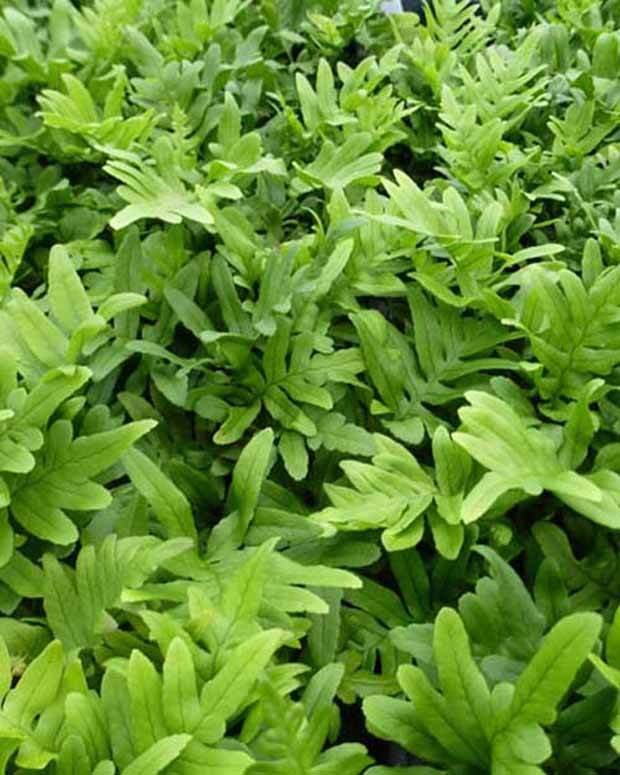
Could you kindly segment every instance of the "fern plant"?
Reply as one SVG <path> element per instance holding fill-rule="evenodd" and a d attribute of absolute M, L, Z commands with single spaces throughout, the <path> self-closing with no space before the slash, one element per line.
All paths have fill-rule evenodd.
<path fill-rule="evenodd" d="M 615 774 L 618 770 L 620 448 L 617 267 L 620 254 L 618 93 L 619 1 L 430 0 L 396 11 L 375 0 L 83 0 L 5 0 L 0 11 L 0 771 L 20 775 L 202 775 L 454 775 Z"/>

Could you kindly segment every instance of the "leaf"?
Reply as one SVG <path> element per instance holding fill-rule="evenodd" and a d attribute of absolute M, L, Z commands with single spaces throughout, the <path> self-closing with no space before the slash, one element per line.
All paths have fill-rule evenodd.
<path fill-rule="evenodd" d="M 426 732 L 412 704 L 398 699 L 378 695 L 365 698 L 363 705 L 363 709 L 368 728 L 374 735 L 384 739 L 392 740 L 408 751 L 432 760 L 441 760 L 446 754 L 443 748 L 437 744 L 433 737 Z"/>
<path fill-rule="evenodd" d="M 213 744 L 223 736 L 226 722 L 239 708 L 247 698 L 256 681 L 281 643 L 283 633 L 278 630 L 269 630 L 258 634 L 243 643 L 231 652 L 224 666 L 213 678 L 204 685 L 200 698 L 201 705 L 204 715 L 195 735 L 205 744 Z"/>
<path fill-rule="evenodd" d="M 91 372 L 85 367 L 75 366 L 49 371 L 38 383 L 29 394 L 24 403 L 17 423 L 22 426 L 29 426 L 40 427 L 44 426 L 59 406 L 88 381 Z"/>
<path fill-rule="evenodd" d="M 159 740 L 143 753 L 128 766 L 122 770 L 123 775 L 149 775 L 161 772 L 180 755 L 192 738 L 191 735 L 183 734 L 178 735 L 170 735 Z"/>
<path fill-rule="evenodd" d="M 414 702 L 417 716 L 427 735 L 435 738 L 442 748 L 450 752 L 461 761 L 477 766 L 483 765 L 484 759 L 481 753 L 455 721 L 450 708 L 441 696 L 432 687 L 420 669 L 406 665 L 400 667 L 398 673 L 398 680 L 407 696 Z"/>
<path fill-rule="evenodd" d="M 510 716 L 512 720 L 518 719 L 521 723 L 530 721 L 546 724 L 552 723 L 556 715 L 556 707 L 567 691 L 579 668 L 583 663 L 592 649 L 598 637 L 601 627 L 600 617 L 592 613 L 580 613 L 569 615 L 556 624 L 544 640 L 540 648 L 517 680 L 510 708 Z"/>
<path fill-rule="evenodd" d="M 240 440 L 245 432 L 251 425 L 259 414 L 261 406 L 258 401 L 246 407 L 231 407 L 227 419 L 220 427 L 213 439 L 216 444 L 231 444 Z"/>
<path fill-rule="evenodd" d="M 253 438 L 244 448 L 234 469 L 232 483 L 229 495 L 229 501 L 232 508 L 239 516 L 238 539 L 241 540 L 247 529 L 254 513 L 262 485 L 269 468 L 274 435 L 272 429 L 268 428 L 256 434 Z"/>
<path fill-rule="evenodd" d="M 375 175 L 380 169 L 383 159 L 381 154 L 374 152 L 365 153 L 372 143 L 372 136 L 365 132 L 360 132 L 349 137 L 342 146 L 337 147 L 330 141 L 325 141 L 315 161 L 303 169 L 298 169 L 299 176 L 302 188 L 322 186 L 334 190 L 342 189 L 351 184 Z"/>
<path fill-rule="evenodd" d="M 322 667 L 312 678 L 309 682 L 304 692 L 303 702 L 306 709 L 308 718 L 312 719 L 316 715 L 321 714 L 329 710 L 336 695 L 339 686 L 344 675 L 344 666 L 336 663 L 331 663 Z"/>
<path fill-rule="evenodd" d="M 253 624 L 258 615 L 265 592 L 265 586 L 267 582 L 267 566 L 273 559 L 274 539 L 265 543 L 253 552 L 243 563 L 230 579 L 220 598 L 220 609 L 225 619 L 225 630 L 224 637 L 220 640 L 222 647 L 227 641 L 236 642 L 235 637 L 238 631 L 243 633 L 243 628 Z"/>
<path fill-rule="evenodd" d="M 472 659 L 467 634 L 460 618 L 453 609 L 445 608 L 440 611 L 435 623 L 433 648 L 443 694 L 450 706 L 451 712 L 458 716 L 459 724 L 468 736 L 472 746 L 484 750 L 492 723 L 490 699 L 490 693 L 484 678 Z"/>
<path fill-rule="evenodd" d="M 460 598 L 459 610 L 471 639 L 479 643 L 485 643 L 489 653 L 504 653 L 520 660 L 527 660 L 536 652 L 545 629 L 545 620 L 536 606 L 523 582 L 511 566 L 489 547 L 477 546 L 473 549 L 485 558 L 491 569 L 491 579 L 484 577 L 477 582 L 475 594 L 467 593 Z"/>
<path fill-rule="evenodd" d="M 100 701 L 94 692 L 83 692 L 73 691 L 67 695 L 65 704 L 66 722 L 68 736 L 87 742 L 83 746 L 83 752 L 92 761 L 109 761 L 110 752 L 108 743 L 107 730 L 104 716 Z"/>
<path fill-rule="evenodd" d="M 11 687 L 12 681 L 12 675 L 10 655 L 4 639 L 0 637 L 0 699 L 3 699 Z"/>
<path fill-rule="evenodd" d="M 310 614 L 311 628 L 308 634 L 308 650 L 313 663 L 317 666 L 322 667 L 334 661 L 336 657 L 341 627 L 341 612 L 342 590 L 324 588 L 317 591 L 330 607 L 327 614 Z"/>
<path fill-rule="evenodd" d="M 123 464 L 137 489 L 148 502 L 170 537 L 181 536 L 186 536 L 195 540 L 196 536 L 196 530 L 190 504 L 184 495 L 146 455 L 138 450 L 134 449 L 125 453 L 122 458 Z"/>
<path fill-rule="evenodd" d="M 405 216 L 408 227 L 424 235 L 441 235 L 443 228 L 443 224 L 439 208 L 431 204 L 415 182 L 401 171 L 395 170 L 396 185 L 388 181 L 384 182 L 385 187 L 401 213 Z"/>
<path fill-rule="evenodd" d="M 101 318 L 107 322 L 120 316 L 127 312 L 143 305 L 147 302 L 147 298 L 137 293 L 126 292 L 128 293 L 117 293 L 111 296 L 100 305 L 97 313 Z"/>
<path fill-rule="evenodd" d="M 301 435 L 292 431 L 285 431 L 282 435 L 278 446 L 278 450 L 283 459 L 286 468 L 290 476 L 297 481 L 303 480 L 306 476 L 308 471 L 308 455 L 303 438 Z"/>
<path fill-rule="evenodd" d="M 46 647 L 36 659 L 32 661 L 25 671 L 16 687 L 9 692 L 4 701 L 3 708 L 3 713 L 7 720 L 17 728 L 28 729 L 36 716 L 52 704 L 59 690 L 64 667 L 64 656 L 62 647 L 59 641 L 53 641 Z"/>
<path fill-rule="evenodd" d="M 77 539 L 77 529 L 64 510 L 83 511 L 97 510 L 109 505 L 112 497 L 103 486 L 92 479 L 116 462 L 127 448 L 152 428 L 155 423 L 147 420 L 126 425 L 114 430 L 72 439 L 71 425 L 66 421 L 59 420 L 50 429 L 49 442 L 43 451 L 43 458 L 33 473 L 21 478 L 12 494 L 11 511 L 16 520 L 27 530 L 34 535 L 57 544 L 69 544 Z"/>
<path fill-rule="evenodd" d="M 607 634 L 605 652 L 606 658 L 610 665 L 620 669 L 620 608 L 615 611 L 614 617 Z"/>
<path fill-rule="evenodd" d="M 180 756 L 177 762 L 177 766 L 181 771 L 197 775 L 201 772 L 212 772 L 218 775 L 242 775 L 252 763 L 252 758 L 244 752 L 239 750 L 231 750 L 224 748 L 213 748 L 191 741 Z"/>
<path fill-rule="evenodd" d="M 195 336 L 199 337 L 202 332 L 213 327 L 206 313 L 190 299 L 179 290 L 171 286 L 166 286 L 164 291 L 166 299 L 183 325 L 191 331 Z"/>
<path fill-rule="evenodd" d="M 162 690 L 162 682 L 160 676 L 149 659 L 137 650 L 132 650 L 127 669 L 127 686 L 129 695 L 132 724 L 132 738 L 137 754 L 147 751 L 167 734 L 163 711 Z"/>
<path fill-rule="evenodd" d="M 132 158 L 131 161 L 109 161 L 103 169 L 110 175 L 121 181 L 122 185 L 118 189 L 118 194 L 128 204 L 114 216 L 109 225 L 116 230 L 124 228 L 137 221 L 145 218 L 158 219 L 171 224 L 177 224 L 186 219 L 208 226 L 214 223 L 212 215 L 187 191 L 179 180 L 168 182 L 150 167 L 140 163 Z"/>
<path fill-rule="evenodd" d="M 69 335 L 83 324 L 90 321 L 94 315 L 89 299 L 69 257 L 63 246 L 55 245 L 50 252 L 49 265 L 49 289 L 48 293 L 52 314 L 65 331 Z"/>
<path fill-rule="evenodd" d="M 5 338 L 2 344 L 14 353 L 26 377 L 28 383 L 32 386 L 48 371 L 66 365 L 69 341 L 64 335 L 45 315 L 36 304 L 21 291 L 14 289 L 9 300 L 0 312 L 0 322 Z"/>
<path fill-rule="evenodd" d="M 253 322 L 256 329 L 265 336 L 271 336 L 275 333 L 277 326 L 277 313 L 287 313 L 290 308 L 290 277 L 292 266 L 292 253 L 288 251 L 269 257 L 261 281 L 259 295 L 253 314 Z"/>
<path fill-rule="evenodd" d="M 155 569 L 167 559 L 186 550 L 189 542 L 173 541 L 162 543 L 151 537 L 139 539 L 133 538 L 116 539 L 113 535 L 107 537 L 99 547 L 87 546 L 81 549 L 75 565 L 75 572 L 64 566 L 51 554 L 43 555 L 44 582 L 44 606 L 49 624 L 54 634 L 68 650 L 95 646 L 104 628 L 104 616 L 108 610 L 120 604 L 123 591 L 127 588 L 140 586 Z"/>
<path fill-rule="evenodd" d="M 162 694 L 164 714 L 168 728 L 173 732 L 193 731 L 198 725 L 201 715 L 201 711 L 197 688 L 193 659 L 187 645 L 178 637 L 173 640 L 168 649 L 164 663 Z"/>
<path fill-rule="evenodd" d="M 112 670 L 107 670 L 102 678 L 101 691 L 102 702 L 110 736 L 110 746 L 115 759 L 121 767 L 129 764 L 136 756 L 134 749 L 134 733 L 132 727 L 132 703 L 127 681 L 119 672 Z"/>
<path fill-rule="evenodd" d="M 520 311 L 520 321 L 527 331 L 536 356 L 545 369 L 545 379 L 539 381 L 541 393 L 545 398 L 557 394 L 578 398 L 584 384 L 591 375 L 607 375 L 618 361 L 620 353 L 614 326 L 609 315 L 617 303 L 617 268 L 609 269 L 598 275 L 590 288 L 585 288 L 581 279 L 566 268 L 554 276 L 537 266 L 531 266 L 524 276 L 524 295 Z M 539 312 L 544 311 L 544 319 Z"/>
<path fill-rule="evenodd" d="M 563 470 L 550 436 L 540 430 L 527 426 L 522 418 L 503 400 L 483 392 L 471 391 L 465 395 L 471 405 L 458 410 L 464 428 L 453 434 L 454 441 L 462 447 L 476 460 L 490 470 L 469 493 L 464 504 L 464 520 L 468 523 L 479 518 L 493 505 L 500 496 L 512 489 L 524 490 L 528 494 L 537 495 L 546 488 L 572 505 L 577 505 L 576 496 L 587 503 L 599 503 L 603 498 L 603 491 L 590 479 L 571 471 Z M 583 511 L 588 516 L 588 507 L 584 503 Z"/>

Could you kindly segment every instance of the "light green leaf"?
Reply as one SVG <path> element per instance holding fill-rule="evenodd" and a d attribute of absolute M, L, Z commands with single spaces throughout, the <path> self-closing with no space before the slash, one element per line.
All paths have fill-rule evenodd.
<path fill-rule="evenodd" d="M 185 734 L 179 734 L 166 737 L 159 740 L 143 753 L 128 766 L 122 770 L 123 775 L 154 775 L 161 772 L 171 763 L 176 760 L 191 740 L 191 735 Z"/>
<path fill-rule="evenodd" d="M 187 646 L 182 639 L 177 637 L 173 640 L 168 649 L 164 663 L 162 695 L 164 715 L 168 729 L 174 732 L 192 732 L 198 726 L 201 716 L 201 709 L 198 694 L 194 664 L 192 656 Z"/>
<path fill-rule="evenodd" d="M 248 697 L 256 681 L 263 671 L 281 642 L 283 634 L 281 630 L 268 630 L 252 637 L 230 652 L 225 664 L 213 678 L 204 685 L 200 700 L 204 716 L 195 734 L 204 744 L 213 744 L 223 736 L 226 722 L 231 718 Z"/>
<path fill-rule="evenodd" d="M 270 466 L 274 435 L 269 427 L 256 434 L 253 438 L 244 448 L 235 466 L 229 497 L 229 502 L 232 509 L 238 513 L 239 517 L 238 537 L 240 541 L 245 534 L 255 511 L 262 486 Z"/>
<path fill-rule="evenodd" d="M 152 507 L 157 518 L 161 523 L 170 537 L 185 536 L 196 539 L 196 528 L 194 523 L 190 504 L 184 494 L 171 482 L 154 462 L 143 453 L 136 449 L 132 449 L 123 455 L 122 462 L 136 488 Z"/>
<path fill-rule="evenodd" d="M 556 624 L 545 638 L 540 648 L 517 680 L 510 710 L 511 719 L 526 723 L 530 721 L 548 725 L 554 721 L 558 704 L 567 691 L 574 677 L 592 649 L 598 637 L 602 623 L 600 617 L 593 613 L 577 613 L 566 617 Z"/>
<path fill-rule="evenodd" d="M 91 321 L 94 316 L 88 296 L 65 248 L 60 245 L 55 245 L 50 252 L 49 263 L 48 296 L 52 314 L 56 320 L 62 327 L 66 334 L 70 336 L 78 328 L 83 324 Z"/>

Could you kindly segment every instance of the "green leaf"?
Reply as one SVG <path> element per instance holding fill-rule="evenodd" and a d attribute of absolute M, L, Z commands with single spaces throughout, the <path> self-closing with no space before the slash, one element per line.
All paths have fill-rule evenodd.
<path fill-rule="evenodd" d="M 78 275 L 64 247 L 56 244 L 51 250 L 49 261 L 49 287 L 48 296 L 52 313 L 54 317 L 69 336 L 81 325 L 90 321 L 94 315 L 90 302 Z"/>
<path fill-rule="evenodd" d="M 118 189 L 118 194 L 128 204 L 111 219 L 110 226 L 116 230 L 124 228 L 137 221 L 145 218 L 158 219 L 171 224 L 180 224 L 184 218 L 208 226 L 214 223 L 212 215 L 201 205 L 196 200 L 179 179 L 168 182 L 154 170 L 132 157 L 130 161 L 109 161 L 103 169 L 110 175 L 121 181 L 122 185 Z"/>
<path fill-rule="evenodd" d="M 244 448 L 235 466 L 229 497 L 230 506 L 239 516 L 239 523 L 237 533 L 239 541 L 243 538 L 255 511 L 262 486 L 270 466 L 274 435 L 272 430 L 268 428 L 256 434 L 253 438 Z"/>
<path fill-rule="evenodd" d="M 485 756 L 477 747 L 476 743 L 468 738 L 467 732 L 462 729 L 459 723 L 460 717 L 455 714 L 442 696 L 435 691 L 424 674 L 420 669 L 405 665 L 400 667 L 398 671 L 398 680 L 405 693 L 414 704 L 419 722 L 427 736 L 432 736 L 440 745 L 444 749 L 451 752 L 460 761 L 477 766 L 484 766 Z M 471 721 L 468 717 L 464 722 L 469 726 Z"/>
<path fill-rule="evenodd" d="M 333 190 L 342 189 L 351 184 L 371 177 L 379 172 L 383 159 L 382 154 L 375 152 L 366 152 L 372 144 L 372 134 L 365 132 L 360 132 L 349 137 L 342 146 L 336 146 L 329 140 L 325 141 L 317 157 L 314 162 L 302 169 L 298 168 L 299 178 L 298 186 L 302 189 L 320 186 Z"/>
<path fill-rule="evenodd" d="M 66 367 L 56 370 L 49 371 L 38 383 L 29 394 L 25 401 L 19 416 L 19 425 L 39 427 L 44 426 L 59 406 L 88 381 L 91 372 L 85 367 L 75 366 L 77 367 Z"/>
<path fill-rule="evenodd" d="M 461 619 L 453 609 L 445 608 L 440 611 L 435 623 L 433 647 L 440 683 L 445 698 L 454 714 L 459 717 L 459 724 L 468 736 L 471 744 L 484 751 L 492 724 L 490 693 L 484 678 L 472 659 L 468 638 Z"/>
<path fill-rule="evenodd" d="M 151 537 L 117 539 L 113 535 L 107 537 L 99 547 L 87 546 L 81 549 L 75 564 L 75 571 L 63 565 L 51 554 L 43 555 L 44 578 L 43 583 L 44 606 L 51 629 L 67 649 L 90 647 L 96 645 L 106 626 L 110 627 L 111 616 L 106 620 L 106 611 L 120 604 L 123 592 L 128 588 L 139 587 L 158 565 L 186 550 L 191 545 L 189 541 L 180 539 L 163 543 Z"/>
<path fill-rule="evenodd" d="M 16 687 L 9 692 L 5 699 L 3 706 L 3 714 L 16 728 L 28 729 L 36 716 L 52 704 L 59 690 L 64 667 L 64 654 L 62 646 L 59 641 L 52 641 L 27 668 Z"/>
<path fill-rule="evenodd" d="M 437 743 L 432 735 L 428 734 L 412 704 L 398 699 L 378 695 L 365 698 L 363 705 L 363 709 L 369 731 L 377 737 L 395 742 L 409 752 L 433 760 L 442 760 L 446 755 L 445 750 Z"/>
<path fill-rule="evenodd" d="M 137 752 L 142 753 L 146 751 L 167 735 L 167 731 L 163 712 L 162 685 L 161 678 L 150 660 L 139 651 L 133 650 L 130 657 L 127 670 L 127 687 L 129 693 L 133 733 L 132 737 Z"/>
<path fill-rule="evenodd" d="M 540 648 L 517 680 L 510 708 L 510 718 L 522 722 L 537 722 L 543 724 L 551 724 L 555 718 L 557 705 L 566 693 L 577 672 L 590 653 L 598 637 L 601 627 L 601 618 L 593 613 L 578 613 L 566 617 L 556 624 L 545 638 Z"/>
<path fill-rule="evenodd" d="M 261 403 L 257 401 L 246 407 L 231 407 L 226 420 L 213 437 L 213 441 L 217 444 L 225 445 L 234 443 L 240 440 L 245 432 L 252 424 L 260 412 L 261 408 Z"/>
<path fill-rule="evenodd" d="M 194 523 L 190 504 L 185 496 L 145 454 L 136 449 L 132 449 L 123 455 L 122 462 L 136 488 L 147 501 L 169 536 L 174 537 L 186 536 L 195 540 L 196 536 L 196 528 Z"/>
<path fill-rule="evenodd" d="M 247 699 L 256 681 L 281 643 L 283 633 L 279 630 L 268 630 L 252 637 L 231 652 L 225 664 L 214 677 L 203 686 L 200 699 L 204 716 L 195 734 L 204 744 L 213 744 L 223 736 L 226 723 Z"/>
<path fill-rule="evenodd" d="M 511 566 L 489 547 L 477 546 L 473 549 L 485 558 L 491 569 L 491 578 L 482 578 L 476 583 L 476 594 L 467 593 L 460 598 L 459 611 L 471 638 L 478 643 L 485 643 L 489 653 L 501 653 L 509 655 L 518 660 L 527 660 L 536 652 L 545 629 L 545 620 L 536 606 L 523 582 Z"/>
<path fill-rule="evenodd" d="M 308 455 L 303 437 L 299 434 L 292 431 L 284 431 L 280 439 L 278 446 L 278 450 L 283 459 L 287 471 L 292 478 L 298 481 L 302 480 L 306 477 L 308 470 Z"/>
<path fill-rule="evenodd" d="M 341 603 L 343 595 L 342 590 L 325 588 L 316 590 L 319 595 L 325 600 L 329 607 L 328 614 L 310 614 L 311 628 L 308 634 L 308 651 L 313 662 L 317 667 L 322 667 L 334 661 L 336 657 L 342 622 L 341 617 Z"/>
<path fill-rule="evenodd" d="M 48 371 L 66 364 L 69 344 L 67 337 L 48 319 L 38 306 L 21 291 L 14 289 L 11 297 L 0 312 L 0 324 L 5 336 L 3 344 L 15 354 L 28 382 L 32 386 Z"/>
<path fill-rule="evenodd" d="M 483 392 L 471 391 L 465 395 L 471 405 L 458 410 L 464 428 L 453 434 L 454 441 L 462 447 L 476 460 L 490 470 L 468 494 L 463 506 L 463 521 L 470 522 L 479 518 L 505 493 L 513 489 L 522 490 L 531 495 L 538 495 L 546 488 L 573 506 L 584 500 L 583 512 L 589 517 L 587 504 L 600 502 L 603 498 L 603 492 L 592 479 L 563 469 L 554 446 L 551 436 L 538 429 L 526 425 L 523 418 L 503 400 Z"/>
<path fill-rule="evenodd" d="M 149 775 L 161 772 L 170 764 L 176 760 L 191 740 L 191 735 L 185 734 L 171 735 L 159 740 L 143 753 L 128 766 L 122 770 L 123 775 Z"/>
<path fill-rule="evenodd" d="M 177 637 L 173 640 L 168 649 L 164 663 L 162 694 L 164 715 L 168 729 L 174 732 L 194 731 L 198 725 L 201 717 L 201 710 L 197 687 L 195 670 L 192 655 L 183 640 Z"/>
<path fill-rule="evenodd" d="M 35 471 L 19 480 L 12 494 L 11 511 L 16 520 L 27 530 L 34 535 L 57 544 L 69 544 L 77 539 L 78 533 L 73 521 L 65 514 L 65 509 L 76 511 L 89 511 L 104 508 L 110 504 L 111 496 L 103 486 L 92 479 L 115 463 L 127 448 L 154 426 L 153 422 L 147 420 L 126 425 L 114 430 L 72 439 L 72 430 L 68 421 L 59 420 L 50 429 L 47 446 L 43 449 L 41 460 Z"/>

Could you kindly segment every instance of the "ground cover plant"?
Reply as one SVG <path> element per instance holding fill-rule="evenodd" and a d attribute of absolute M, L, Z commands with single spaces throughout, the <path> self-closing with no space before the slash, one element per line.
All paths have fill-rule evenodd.
<path fill-rule="evenodd" d="M 432 0 L 421 13 L 388 14 L 373 0 L 0 0 L 0 772 L 66 775 L 509 775 L 617 773 L 620 767 L 620 6 L 619 0 Z"/>

